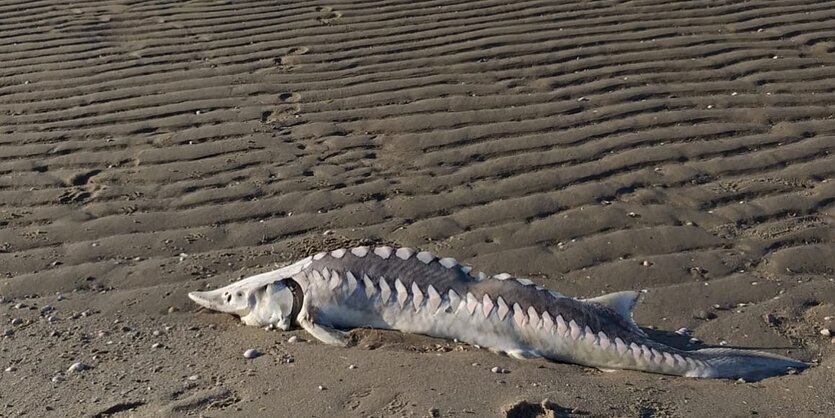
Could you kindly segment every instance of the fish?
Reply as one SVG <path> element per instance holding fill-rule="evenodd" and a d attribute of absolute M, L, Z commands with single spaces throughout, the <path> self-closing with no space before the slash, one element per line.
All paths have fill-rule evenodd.
<path fill-rule="evenodd" d="M 377 328 L 461 341 L 518 359 L 546 358 L 553 361 L 578 364 L 603 370 L 625 369 L 685 377 L 739 379 L 755 381 L 808 368 L 811 364 L 767 352 L 722 347 L 682 350 L 654 341 L 635 322 L 631 313 L 643 293 L 636 291 L 623 291 L 587 299 L 569 297 L 525 279 L 505 273 L 491 276 L 473 271 L 453 258 L 440 258 L 429 252 L 405 248 L 363 246 L 318 253 L 276 270 L 252 276 L 215 290 L 189 292 L 189 298 L 204 308 L 238 316 L 245 325 L 274 327 L 286 331 L 299 326 L 324 344 L 347 346 L 350 342 L 349 330 L 357 328 Z"/>

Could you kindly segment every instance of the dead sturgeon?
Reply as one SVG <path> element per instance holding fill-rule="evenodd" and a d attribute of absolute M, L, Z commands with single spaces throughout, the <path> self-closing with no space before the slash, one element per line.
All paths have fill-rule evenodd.
<path fill-rule="evenodd" d="M 785 373 L 790 369 L 804 369 L 808 364 L 774 354 L 725 348 L 710 348 L 693 351 L 682 351 L 651 340 L 632 320 L 632 309 L 638 300 L 639 292 L 620 292 L 584 300 L 568 297 L 536 285 L 530 281 L 503 274 L 490 277 L 470 274 L 470 269 L 451 258 L 439 258 L 427 252 L 416 252 L 410 248 L 358 247 L 317 254 L 280 269 L 250 277 L 217 290 L 188 293 L 192 300 L 209 309 L 238 315 L 246 325 L 264 326 L 272 324 L 285 331 L 296 323 L 322 342 L 337 345 L 347 345 L 347 334 L 340 330 L 363 327 L 395 330 L 463 341 L 517 358 L 540 357 L 605 369 L 630 369 L 673 375 L 707 378 L 740 378 L 751 381 Z"/>

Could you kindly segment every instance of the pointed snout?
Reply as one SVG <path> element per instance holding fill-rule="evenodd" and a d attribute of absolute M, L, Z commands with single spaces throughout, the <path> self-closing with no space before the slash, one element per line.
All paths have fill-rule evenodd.
<path fill-rule="evenodd" d="M 223 311 L 224 303 L 223 305 L 222 292 L 214 291 L 206 291 L 202 292 L 198 291 L 189 292 L 188 297 L 196 303 L 205 308 L 217 311 Z"/>

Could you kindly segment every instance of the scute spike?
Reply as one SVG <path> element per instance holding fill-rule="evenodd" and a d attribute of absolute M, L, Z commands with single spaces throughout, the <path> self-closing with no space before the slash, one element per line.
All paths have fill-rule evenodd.
<path fill-rule="evenodd" d="M 497 297 L 497 315 L 499 319 L 499 320 L 503 321 L 506 317 L 509 312 L 510 312 L 510 308 L 509 307 L 501 296 Z"/>
<path fill-rule="evenodd" d="M 529 322 L 532 327 L 539 327 L 540 323 L 540 317 L 538 313 L 534 307 L 533 306 L 529 306 L 527 310 L 527 313 L 529 318 Z"/>
<path fill-rule="evenodd" d="M 542 320 L 541 323 L 541 327 L 545 330 L 549 332 L 554 332 L 555 330 L 555 324 L 552 317 L 551 316 L 548 311 L 544 311 L 541 316 Z"/>
<path fill-rule="evenodd" d="M 653 348 L 649 349 L 651 350 L 653 357 L 653 361 L 657 363 L 660 362 L 662 362 L 664 359 L 663 354 L 655 349 Z"/>
<path fill-rule="evenodd" d="M 479 306 L 479 302 L 478 301 L 473 294 L 468 292 L 466 296 L 466 308 L 470 315 L 472 315 Z"/>
<path fill-rule="evenodd" d="M 438 291 L 430 284 L 427 288 L 428 301 L 427 303 L 432 312 L 437 312 L 442 302 L 442 299 Z"/>
<path fill-rule="evenodd" d="M 461 300 L 460 296 L 452 289 L 451 288 L 448 292 L 448 296 L 449 304 L 452 314 L 453 313 L 457 312 L 460 306 Z"/>
<path fill-rule="evenodd" d="M 419 287 L 416 282 L 412 282 L 411 288 L 413 297 L 412 299 L 413 305 L 416 311 L 420 309 L 424 299 L 424 295 Z"/>
<path fill-rule="evenodd" d="M 570 335 L 572 339 L 577 340 L 581 337 L 583 333 L 582 330 L 576 322 L 572 319 L 568 324 L 570 329 Z"/>
<path fill-rule="evenodd" d="M 417 253 L 417 259 L 425 264 L 428 264 L 435 260 L 435 256 L 431 253 L 424 251 L 420 251 L 422 252 Z"/>
<path fill-rule="evenodd" d="M 370 299 L 374 297 L 377 291 L 374 284 L 366 273 L 363 276 L 363 284 L 365 288 L 366 298 Z"/>
<path fill-rule="evenodd" d="M 388 304 L 390 300 L 392 293 L 391 288 L 388 283 L 384 277 L 380 277 L 378 281 L 380 289 L 381 300 L 383 304 Z"/>
<path fill-rule="evenodd" d="M 334 270 L 331 274 L 329 285 L 330 290 L 335 290 L 340 287 L 341 287 L 342 283 L 341 277 L 339 273 L 340 272 L 338 272 Z"/>
<path fill-rule="evenodd" d="M 653 354 L 651 350 L 645 345 L 641 345 L 641 348 L 644 360 L 649 363 L 653 362 Z"/>
<path fill-rule="evenodd" d="M 382 259 L 386 260 L 387 259 L 392 255 L 393 251 L 392 247 L 387 246 L 384 246 L 380 247 L 376 247 L 373 251 L 375 255 L 376 255 Z"/>
<path fill-rule="evenodd" d="M 561 315 L 557 315 L 556 319 L 557 327 L 557 334 L 562 337 L 566 337 L 569 332 L 568 326 Z"/>
<path fill-rule="evenodd" d="M 599 344 L 604 350 L 609 348 L 611 345 L 611 341 L 607 335 L 602 331 L 600 331 L 599 333 L 598 331 Z"/>
<path fill-rule="evenodd" d="M 593 332 L 589 326 L 585 326 L 584 331 L 584 339 L 586 343 L 591 344 L 595 344 L 597 341 L 597 334 Z"/>
<path fill-rule="evenodd" d="M 524 311 L 518 303 L 514 303 L 513 308 L 513 316 L 515 323 L 516 321 L 517 326 L 522 327 L 526 325 L 528 321 L 528 319 Z"/>
<path fill-rule="evenodd" d="M 630 343 L 629 347 L 632 353 L 633 357 L 636 361 L 640 361 L 642 357 L 642 351 L 640 347 L 635 342 L 631 342 L 633 343 Z"/>
<path fill-rule="evenodd" d="M 453 258 L 442 258 L 438 260 L 439 264 L 448 269 L 452 268 L 458 265 L 457 259 Z"/>
<path fill-rule="evenodd" d="M 401 308 L 404 308 L 409 297 L 410 296 L 406 288 L 402 282 L 397 278 L 394 283 L 397 296 L 397 301 Z"/>
<path fill-rule="evenodd" d="M 401 248 L 400 248 L 395 251 L 395 255 L 399 258 L 403 260 L 408 260 L 415 252 L 412 248 L 405 247 Z"/>
<path fill-rule="evenodd" d="M 355 256 L 359 258 L 363 258 L 368 254 L 369 248 L 370 247 L 364 246 L 359 246 L 361 247 L 356 247 L 351 249 L 351 253 Z"/>
<path fill-rule="evenodd" d="M 347 293 L 349 296 L 353 294 L 357 288 L 358 282 L 356 278 L 352 272 L 348 271 L 347 271 L 345 275 L 346 276 L 347 288 Z"/>
<path fill-rule="evenodd" d="M 489 295 L 485 293 L 483 296 L 482 301 L 482 311 L 485 318 L 489 317 L 493 310 L 495 305 Z"/>
<path fill-rule="evenodd" d="M 629 350 L 628 346 L 624 343 L 622 339 L 618 337 L 616 337 L 614 341 L 618 353 L 622 355 L 623 355 Z"/>
<path fill-rule="evenodd" d="M 341 259 L 347 252 L 347 250 L 343 248 L 341 249 L 334 250 L 329 254 L 333 257 L 337 259 Z"/>
<path fill-rule="evenodd" d="M 516 278 L 516 281 L 524 286 L 530 286 L 535 284 L 529 279 L 525 278 Z"/>

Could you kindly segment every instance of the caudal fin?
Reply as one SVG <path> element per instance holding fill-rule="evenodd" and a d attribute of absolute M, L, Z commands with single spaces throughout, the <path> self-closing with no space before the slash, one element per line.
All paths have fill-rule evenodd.
<path fill-rule="evenodd" d="M 697 377 L 743 379 L 747 381 L 755 381 L 774 376 L 786 374 L 792 370 L 801 370 L 807 368 L 810 364 L 779 355 L 759 351 L 724 348 L 708 348 L 687 352 L 689 356 L 702 361 L 706 366 Z"/>

